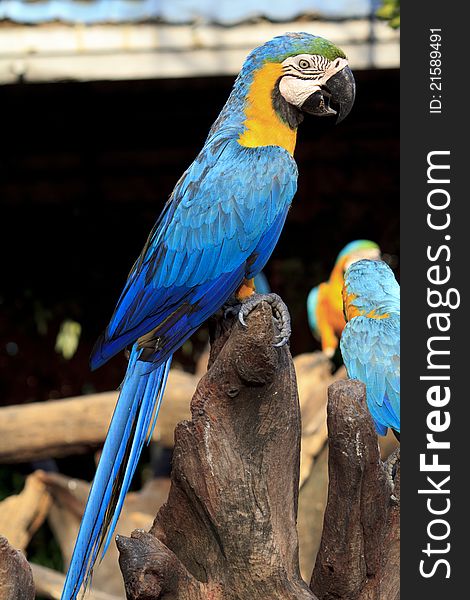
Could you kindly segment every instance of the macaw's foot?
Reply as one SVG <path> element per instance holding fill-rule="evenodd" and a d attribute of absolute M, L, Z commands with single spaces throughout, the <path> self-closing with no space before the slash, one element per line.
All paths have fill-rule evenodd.
<path fill-rule="evenodd" d="M 392 491 L 392 495 L 391 497 L 392 501 L 397 502 L 397 499 L 393 493 L 393 491 L 395 488 L 395 484 L 394 482 L 397 469 L 397 466 L 400 461 L 400 447 L 398 447 L 389 457 L 386 462 L 386 471 L 389 482 L 391 486 Z"/>
<path fill-rule="evenodd" d="M 242 302 L 234 296 L 233 296 L 227 300 L 222 307 L 224 319 L 231 317 L 238 317 L 242 304 Z"/>
<path fill-rule="evenodd" d="M 250 296 L 243 300 L 238 315 L 239 320 L 242 325 L 246 327 L 245 318 L 262 302 L 266 302 L 271 305 L 274 319 L 279 330 L 279 334 L 275 337 L 280 341 L 273 345 L 280 347 L 286 344 L 289 340 L 291 333 L 291 325 L 290 316 L 286 305 L 278 295 L 273 293 L 267 294 L 260 294 L 254 293 Z"/>

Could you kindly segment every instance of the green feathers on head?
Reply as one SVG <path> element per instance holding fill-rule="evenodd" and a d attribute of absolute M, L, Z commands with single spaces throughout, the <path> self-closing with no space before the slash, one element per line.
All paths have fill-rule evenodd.
<path fill-rule="evenodd" d="M 287 57 L 303 54 L 320 55 L 331 61 L 337 58 L 346 58 L 345 53 L 331 42 L 323 38 L 304 32 L 288 33 L 284 35 L 276 37 L 255 50 L 251 55 L 256 54 L 256 58 L 261 59 L 262 62 L 283 62 Z"/>

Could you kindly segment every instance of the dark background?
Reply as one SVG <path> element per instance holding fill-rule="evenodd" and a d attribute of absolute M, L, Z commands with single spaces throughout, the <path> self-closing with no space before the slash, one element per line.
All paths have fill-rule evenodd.
<path fill-rule="evenodd" d="M 0 104 L 3 116 L 0 155 L 1 240 L 0 315 L 0 403 L 5 404 L 45 400 L 117 388 L 125 372 L 125 359 L 120 355 L 93 374 L 88 369 L 88 357 L 95 339 L 106 325 L 127 275 L 163 205 L 180 175 L 198 153 L 234 82 L 232 77 L 120 82 L 22 84 L 0 87 Z M 313 118 L 306 118 L 299 130 L 296 158 L 300 171 L 299 187 L 281 239 L 265 271 L 273 290 L 280 293 L 289 306 L 293 321 L 292 350 L 294 354 L 319 348 L 308 329 L 305 302 L 309 289 L 328 277 L 339 250 L 352 239 L 365 238 L 377 241 L 385 253 L 396 256 L 399 249 L 399 74 L 397 70 L 356 71 L 357 97 L 352 113 L 337 128 L 321 127 Z M 61 321 L 71 317 L 83 326 L 78 352 L 68 362 L 53 350 Z M 176 357 L 189 370 L 203 343 L 202 333 Z"/>

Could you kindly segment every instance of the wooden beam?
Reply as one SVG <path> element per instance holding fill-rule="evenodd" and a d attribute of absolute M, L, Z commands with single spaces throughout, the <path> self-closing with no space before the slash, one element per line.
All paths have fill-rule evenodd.
<path fill-rule="evenodd" d="M 58 572 L 46 567 L 32 563 L 30 565 L 37 594 L 51 600 L 60 600 L 65 578 L 64 574 Z M 123 598 L 118 596 L 113 595 L 97 590 L 91 589 L 86 595 L 86 600 L 123 600 Z"/>
<path fill-rule="evenodd" d="M 109 25 L 69 25 L 56 23 L 34 26 L 11 25 L 2 27 L 0 39 L 0 83 L 10 83 L 21 79 L 25 81 L 84 80 L 106 80 L 208 76 L 213 75 L 235 75 L 252 49 L 277 35 L 301 29 L 332 40 L 346 52 L 354 69 L 399 67 L 399 33 L 382 22 L 371 23 L 367 18 L 337 22 L 320 20 L 282 23 L 263 22 L 229 27 L 210 25 L 167 25 L 131 24 Z"/>
<path fill-rule="evenodd" d="M 99 448 L 104 441 L 111 416 L 118 396 L 117 391 L 38 403 L 0 407 L 0 463 L 15 463 L 82 453 Z M 297 375 L 302 416 L 301 485 L 309 475 L 314 460 L 326 442 L 326 390 L 332 382 L 344 376 L 344 369 L 340 369 L 335 375 L 331 375 L 331 363 L 321 352 L 300 355 L 293 359 Z M 153 439 L 166 447 L 174 447 L 174 430 L 178 422 L 190 417 L 190 400 L 207 363 L 204 358 L 196 376 L 176 370 L 171 371 Z"/>
<path fill-rule="evenodd" d="M 9 406 L 0 408 L 0 463 L 15 463 L 87 452 L 100 446 L 104 441 L 111 416 L 118 396 L 118 392 L 107 392 L 42 403 Z M 189 403 L 196 386 L 196 377 L 178 370 L 171 370 L 157 426 L 152 438 L 167 447 L 173 446 L 174 429 L 177 423 L 189 416 Z"/>

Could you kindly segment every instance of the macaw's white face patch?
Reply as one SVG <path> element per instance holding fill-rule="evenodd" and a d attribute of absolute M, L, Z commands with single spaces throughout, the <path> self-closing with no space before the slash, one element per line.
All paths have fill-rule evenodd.
<path fill-rule="evenodd" d="M 348 65 L 347 59 L 339 58 L 331 61 L 322 56 L 318 55 L 301 54 L 286 59 L 282 62 L 283 74 L 279 84 L 279 89 L 281 94 L 287 102 L 299 108 L 315 92 L 321 90 L 322 86 L 326 84 L 329 79 Z"/>

